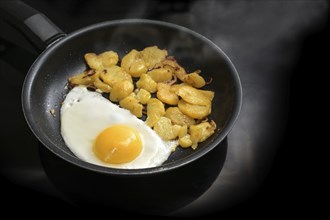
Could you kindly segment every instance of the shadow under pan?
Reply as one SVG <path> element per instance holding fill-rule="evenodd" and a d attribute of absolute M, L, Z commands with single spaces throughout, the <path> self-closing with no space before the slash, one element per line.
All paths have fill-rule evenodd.
<path fill-rule="evenodd" d="M 112 209 L 148 214 L 167 214 L 189 204 L 203 194 L 212 184 L 218 176 L 223 166 L 226 156 L 228 143 L 226 138 L 222 142 L 209 153 L 193 162 L 179 168 L 165 172 L 155 174 L 137 175 L 128 175 L 124 176 L 104 174 L 91 171 L 74 165 L 56 156 L 39 143 L 39 153 L 45 172 L 53 184 L 71 201 L 79 207 L 103 207 L 111 210 Z"/>

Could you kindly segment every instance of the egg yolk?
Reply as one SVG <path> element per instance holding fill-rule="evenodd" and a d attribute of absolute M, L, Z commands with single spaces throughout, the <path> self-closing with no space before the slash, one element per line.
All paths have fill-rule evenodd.
<path fill-rule="evenodd" d="M 100 133 L 97 137 L 94 143 L 93 150 L 96 156 L 103 161 L 107 163 L 117 164 L 130 162 L 136 158 L 140 153 L 142 149 L 142 144 L 140 136 L 138 132 L 134 129 L 128 126 L 124 125 L 114 125 L 114 126 L 107 128 Z"/>

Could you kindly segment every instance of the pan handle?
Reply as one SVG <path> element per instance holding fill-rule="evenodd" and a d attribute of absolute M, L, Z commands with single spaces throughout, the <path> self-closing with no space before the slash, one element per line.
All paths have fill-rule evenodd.
<path fill-rule="evenodd" d="M 0 18 L 15 28 L 27 38 L 37 50 L 39 52 L 43 51 L 48 46 L 57 40 L 67 35 L 59 28 L 54 24 L 44 15 L 35 9 L 18 0 L 0 0 Z"/>

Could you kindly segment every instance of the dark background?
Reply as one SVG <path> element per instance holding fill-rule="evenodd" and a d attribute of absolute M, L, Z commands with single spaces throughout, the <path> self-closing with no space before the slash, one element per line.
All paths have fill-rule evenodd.
<path fill-rule="evenodd" d="M 178 216 L 190 216 L 199 211 L 200 215 L 241 216 L 280 217 L 286 215 L 310 214 L 315 217 L 319 212 L 312 210 L 311 206 L 319 202 L 318 197 L 323 193 L 318 191 L 320 180 L 315 172 L 321 167 L 320 150 L 327 145 L 321 142 L 322 133 L 316 122 L 324 119 L 325 99 L 320 96 L 326 92 L 326 76 L 329 72 L 328 60 L 329 42 L 329 29 L 328 4 L 323 1 L 269 1 L 254 1 L 250 4 L 245 1 L 237 1 L 231 3 L 227 1 L 202 1 L 205 9 L 196 7 L 199 1 L 143 1 L 133 6 L 131 1 L 50 1 L 27 0 L 26 2 L 44 13 L 56 24 L 68 33 L 81 27 L 101 21 L 122 18 L 139 17 L 163 20 L 189 27 L 211 39 L 225 51 L 236 65 L 242 81 L 244 97 L 241 117 L 228 140 L 230 149 L 230 138 L 247 134 L 240 132 L 250 124 L 243 118 L 252 117 L 249 106 L 266 106 L 270 104 L 265 99 L 271 97 L 277 105 L 271 105 L 271 111 L 267 108 L 255 123 L 267 130 L 255 139 L 251 138 L 253 145 L 259 147 L 252 149 L 268 152 L 257 156 L 259 162 L 254 164 L 256 183 L 251 184 L 251 180 L 245 182 L 252 186 L 245 189 L 250 192 L 234 201 L 230 201 L 230 206 L 218 211 L 203 207 L 198 210 L 184 210 Z M 46 195 L 9 179 L 1 174 L 1 197 L 5 205 L 4 212 L 12 213 L 5 207 L 17 207 L 18 210 L 26 207 L 41 208 L 46 211 L 61 210 L 76 211 L 77 207 L 52 196 Z M 1 42 L 5 47 L 0 53 L 4 55 L 11 41 L 6 37 Z M 262 93 L 276 90 L 276 94 L 257 98 L 260 87 Z M 271 146 L 269 150 L 260 149 L 259 143 L 266 143 Z M 271 89 L 266 89 L 253 82 L 265 83 Z M 262 69 L 267 75 L 253 75 Z M 247 25 L 247 20 L 252 21 L 251 27 Z M 276 16 L 267 15 L 272 10 Z M 252 29 L 258 25 L 263 28 Z M 244 14 L 239 21 L 240 13 Z M 28 59 L 33 60 L 32 54 Z M 243 45 L 239 49 L 236 45 Z M 272 82 L 267 80 L 273 77 Z"/>

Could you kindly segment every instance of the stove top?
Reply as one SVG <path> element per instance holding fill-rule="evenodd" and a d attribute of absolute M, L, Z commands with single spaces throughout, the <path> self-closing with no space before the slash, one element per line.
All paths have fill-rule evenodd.
<path fill-rule="evenodd" d="M 306 64 L 305 60 L 313 57 L 304 50 L 316 50 L 321 48 L 326 39 L 321 31 L 324 30 L 328 6 L 326 1 L 251 1 L 217 1 L 213 0 L 199 1 L 139 1 L 139 5 L 131 5 L 131 1 L 113 1 L 97 0 L 92 2 L 81 0 L 55 1 L 27 0 L 24 1 L 45 14 L 64 31 L 68 33 L 81 27 L 106 20 L 129 18 L 144 18 L 162 20 L 185 26 L 207 37 L 225 51 L 236 67 L 241 79 L 243 90 L 243 105 L 237 122 L 226 140 L 225 152 L 218 152 L 219 158 L 223 158 L 223 164 L 206 191 L 184 207 L 166 214 L 172 216 L 196 216 L 229 211 L 234 209 L 247 207 L 252 210 L 258 210 L 250 204 L 266 207 L 261 198 L 268 202 L 277 195 L 271 192 L 277 184 L 285 189 L 280 179 L 282 175 L 289 174 L 287 169 L 281 168 L 289 163 L 286 146 L 291 143 L 287 138 L 292 135 L 292 118 L 296 118 L 291 98 L 299 96 L 292 89 L 295 84 L 292 80 L 304 71 L 303 67 L 310 67 L 313 63 Z M 60 208 L 76 208 L 80 206 L 69 199 L 50 179 L 49 174 L 42 163 L 40 145 L 26 124 L 21 107 L 21 89 L 25 74 L 37 56 L 22 39 L 20 35 L 9 28 L 0 20 L 0 79 L 2 83 L 0 90 L 2 97 L 0 120 L 3 127 L 1 134 L 0 163 L 0 172 L 3 184 L 1 192 L 8 192 L 8 206 L 43 205 L 51 206 L 55 205 Z M 267 192 L 266 196 L 262 196 L 260 192 Z M 316 48 L 311 46 L 317 40 Z"/>

